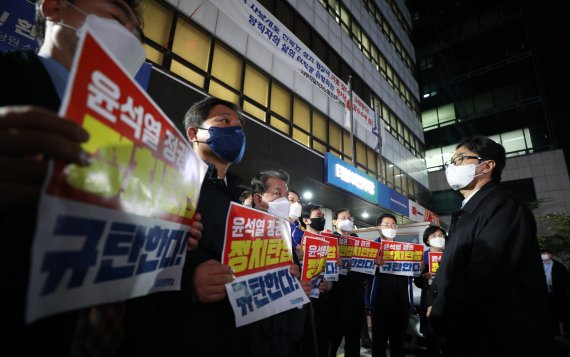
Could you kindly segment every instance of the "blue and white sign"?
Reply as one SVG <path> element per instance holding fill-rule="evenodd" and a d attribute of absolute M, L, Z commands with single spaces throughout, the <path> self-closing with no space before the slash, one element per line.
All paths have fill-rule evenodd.
<path fill-rule="evenodd" d="M 356 168 L 350 165 L 331 154 L 327 152 L 325 155 L 325 183 L 338 187 L 370 202 L 376 204 L 378 203 L 378 186 L 379 182 L 375 179 L 367 175 Z"/>
<path fill-rule="evenodd" d="M 3 1 L 0 6 L 0 51 L 5 52 L 19 50 L 31 50 L 37 52 L 39 48 L 35 38 L 36 29 L 35 26 L 35 8 L 33 2 L 18 0 L 20 1 Z"/>
<path fill-rule="evenodd" d="M 390 190 L 390 202 L 389 209 L 393 211 L 406 217 L 408 217 L 409 213 L 409 199 L 396 191 L 392 189 L 388 189 Z"/>

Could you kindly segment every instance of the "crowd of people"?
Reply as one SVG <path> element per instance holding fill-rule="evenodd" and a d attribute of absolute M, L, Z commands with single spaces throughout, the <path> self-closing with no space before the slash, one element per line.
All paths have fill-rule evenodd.
<path fill-rule="evenodd" d="M 372 356 L 405 356 L 404 342 L 409 314 L 414 312 L 412 283 L 421 289 L 421 331 L 426 338 L 429 356 L 547 356 L 550 335 L 569 331 L 568 272 L 547 250 L 539 251 L 534 217 L 525 204 L 499 186 L 506 159 L 504 148 L 489 138 L 478 136 L 461 140 L 445 170 L 449 185 L 465 197 L 461 208 L 453 215 L 448 233 L 442 227 L 429 227 L 424 234 L 424 242 L 431 252 L 444 252 L 437 274 L 429 273 L 426 254 L 421 277 L 413 278 L 383 273 L 377 268 L 374 276 L 349 271 L 335 282 L 325 281 L 319 285 L 320 297 L 298 309 L 289 310 L 238 328 L 225 286 L 236 278 L 231 267 L 220 262 L 225 238 L 226 212 L 234 201 L 289 220 L 293 250 L 290 274 L 299 279 L 303 254 L 299 241 L 304 232 L 321 233 L 327 225 L 322 207 L 313 203 L 302 204 L 299 194 L 290 188 L 288 172 L 278 168 L 264 170 L 251 179 L 250 190 L 244 193 L 228 169 L 241 161 L 246 143 L 243 118 L 236 104 L 209 96 L 191 106 L 183 119 L 186 135 L 198 157 L 209 166 L 201 188 L 195 221 L 190 229 L 180 290 L 137 297 L 123 303 L 121 339 L 99 355 L 155 356 L 336 356 L 343 340 L 345 357 L 360 356 L 361 342 L 367 339 L 367 313 L 372 317 Z M 94 355 L 85 342 L 87 331 L 105 319 L 92 317 L 103 310 L 82 309 L 51 316 L 27 325 L 24 319 L 32 240 L 35 230 L 39 195 L 51 158 L 87 167 L 92 160 L 81 146 L 90 136 L 82 126 L 57 116 L 81 30 L 87 19 L 96 18 L 122 28 L 123 36 L 101 37 L 115 48 L 132 48 L 134 40 L 141 48 L 142 2 L 135 0 L 37 0 L 37 32 L 42 45 L 38 55 L 27 51 L 0 54 L 0 104 L 1 220 L 9 257 L 3 259 L 3 270 L 12 276 L 2 289 L 6 304 L 5 323 L 8 329 L 6 346 L 11 345 L 22 355 L 39 352 L 59 356 Z M 331 221 L 336 236 L 355 236 L 352 216 L 348 208 L 336 208 Z M 397 217 L 387 213 L 377 218 L 378 242 L 397 240 Z M 312 282 L 301 281 L 302 288 L 308 296 Z M 385 263 L 380 255 L 374 260 L 379 268 Z"/>

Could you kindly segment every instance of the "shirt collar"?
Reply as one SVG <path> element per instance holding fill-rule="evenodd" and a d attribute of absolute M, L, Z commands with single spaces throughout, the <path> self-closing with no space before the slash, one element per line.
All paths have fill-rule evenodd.
<path fill-rule="evenodd" d="M 60 63 L 51 57 L 44 53 L 39 52 L 38 56 L 41 61 L 46 69 L 57 92 L 60 99 L 63 99 L 70 72 Z"/>
<path fill-rule="evenodd" d="M 469 196 L 462 201 L 461 209 L 462 208 L 467 204 L 467 203 L 475 194 L 476 193 L 481 189 L 479 188 L 478 188 L 472 192 Z"/>

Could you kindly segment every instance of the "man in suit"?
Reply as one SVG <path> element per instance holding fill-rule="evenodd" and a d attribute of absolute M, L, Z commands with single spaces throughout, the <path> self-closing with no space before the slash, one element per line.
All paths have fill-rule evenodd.
<path fill-rule="evenodd" d="M 543 356 L 547 318 L 547 290 L 536 235 L 535 219 L 526 205 L 510 193 L 499 186 L 502 171 L 506 162 L 505 150 L 501 145 L 486 137 L 477 136 L 460 141 L 450 161 L 446 165 L 446 179 L 452 188 L 460 191 L 464 198 L 461 210 L 453 213 L 445 252 L 432 287 L 433 300 L 429 317 L 435 333 L 445 339 L 445 350 L 449 355 L 474 356 Z"/>
<path fill-rule="evenodd" d="M 541 253 L 548 291 L 550 312 L 551 312 L 553 328 L 555 334 L 561 334 L 570 335 L 570 275 L 566 267 L 560 262 L 552 258 L 552 251 L 547 248 L 542 248 Z M 560 328 L 562 326 L 562 334 Z"/>
<path fill-rule="evenodd" d="M 125 350 L 128 355 L 154 356 L 159 355 L 232 356 L 246 356 L 247 350 L 242 342 L 245 335 L 235 327 L 234 315 L 226 293 L 225 284 L 233 280 L 231 267 L 220 263 L 224 243 L 226 216 L 231 202 L 238 202 L 241 191 L 234 176 L 227 172 L 230 166 L 241 161 L 245 148 L 245 135 L 242 129 L 243 121 L 238 107 L 232 103 L 213 97 L 208 97 L 192 105 L 183 119 L 187 137 L 192 143 L 194 151 L 209 167 L 201 188 L 197 210 L 202 216 L 203 231 L 200 245 L 187 255 L 181 283 L 181 291 L 150 295 L 129 302 L 129 343 Z"/>

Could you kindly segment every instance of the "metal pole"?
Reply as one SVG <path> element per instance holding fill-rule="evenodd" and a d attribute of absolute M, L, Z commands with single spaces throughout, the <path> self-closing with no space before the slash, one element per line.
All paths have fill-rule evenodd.
<path fill-rule="evenodd" d="M 353 76 L 349 75 L 348 80 L 349 102 L 349 107 L 350 129 L 350 143 L 351 153 L 352 163 L 356 168 L 356 162 L 354 146 L 354 129 L 353 106 L 352 83 L 352 77 Z"/>

